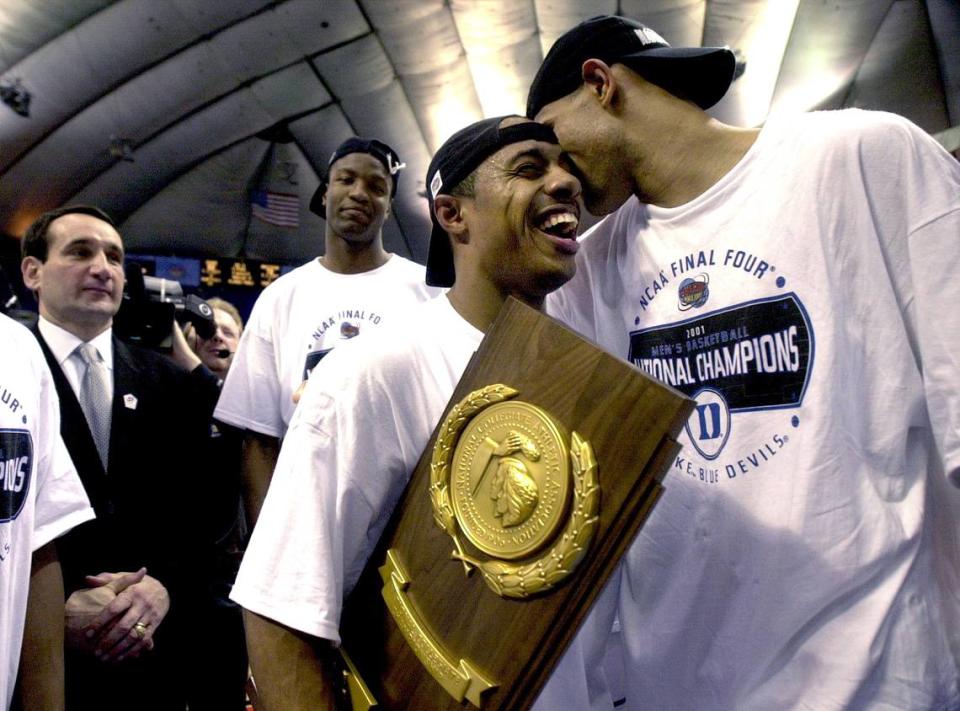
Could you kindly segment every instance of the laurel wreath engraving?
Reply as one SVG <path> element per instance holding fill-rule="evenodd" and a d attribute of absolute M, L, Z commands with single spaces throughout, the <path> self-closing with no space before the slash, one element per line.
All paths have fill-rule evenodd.
<path fill-rule="evenodd" d="M 524 564 L 479 560 L 468 555 L 463 548 L 449 490 L 450 467 L 457 438 L 471 418 L 490 405 L 516 397 L 518 391 L 502 384 L 494 384 L 472 392 L 452 408 L 441 427 L 432 453 L 430 495 L 436 524 L 452 538 L 456 549 L 452 555 L 463 564 L 467 574 L 478 568 L 487 585 L 501 597 L 524 598 L 549 590 L 573 571 L 586 553 L 597 528 L 600 491 L 597 480 L 597 465 L 591 445 L 574 431 L 571 437 L 570 455 L 574 482 L 572 512 L 563 531 L 554 544 L 537 559 Z"/>

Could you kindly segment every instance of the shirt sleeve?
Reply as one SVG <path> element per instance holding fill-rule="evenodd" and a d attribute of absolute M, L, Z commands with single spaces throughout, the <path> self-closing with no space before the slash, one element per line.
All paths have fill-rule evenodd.
<path fill-rule="evenodd" d="M 946 474 L 955 485 L 960 487 L 960 310 L 953 306 L 960 297 L 957 275 L 960 268 L 960 207 L 918 228 L 909 236 L 910 264 L 914 287 L 915 303 L 913 307 L 927 405 L 935 442 Z M 960 179 L 954 193 L 960 197 Z"/>
<path fill-rule="evenodd" d="M 33 342 L 30 349 L 36 352 L 31 354 L 40 369 L 36 454 L 37 463 L 36 478 L 37 483 L 33 550 L 37 550 L 77 525 L 95 517 L 88 498 L 70 457 L 60 435 L 60 407 L 52 377 L 38 346 Z"/>
<path fill-rule="evenodd" d="M 278 438 L 284 436 L 284 425 L 281 408 L 281 390 L 279 365 L 277 361 L 273 330 L 268 305 L 261 296 L 242 335 L 235 357 L 224 383 L 214 414 L 215 418 L 228 424 Z"/>
<path fill-rule="evenodd" d="M 355 583 L 382 532 L 396 499 L 402 491 L 408 477 L 397 448 L 390 438 L 394 422 L 378 411 L 376 386 L 367 378 L 351 374 L 357 370 L 371 373 L 371 368 L 356 367 L 348 348 L 339 348 L 321 363 L 323 377 L 311 377 L 283 443 L 269 491 L 242 564 L 231 597 L 243 607 L 295 629 L 339 644 L 339 623 L 345 595 Z"/>
<path fill-rule="evenodd" d="M 937 454 L 945 473 L 955 485 L 960 486 L 960 313 L 954 306 L 960 299 L 960 281 L 956 278 L 960 267 L 960 163 L 920 129 L 899 117 L 891 117 L 883 135 L 872 136 L 871 155 L 878 157 L 871 174 L 882 176 L 869 186 L 881 234 L 881 247 L 895 286 L 913 351 L 922 375 L 927 407 Z"/>

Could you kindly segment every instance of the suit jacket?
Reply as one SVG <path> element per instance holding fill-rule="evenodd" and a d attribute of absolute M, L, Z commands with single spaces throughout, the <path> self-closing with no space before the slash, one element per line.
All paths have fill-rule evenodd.
<path fill-rule="evenodd" d="M 203 366 L 189 373 L 162 355 L 113 339 L 113 397 L 109 460 L 105 471 L 78 399 L 41 334 L 34 330 L 49 364 L 61 403 L 61 433 L 98 518 L 75 528 L 56 541 L 67 595 L 87 586 L 83 576 L 105 572 L 135 571 L 142 566 L 168 589 L 170 610 L 154 636 L 155 650 L 117 665 L 105 665 L 88 655 L 68 651 L 66 658 L 67 709 L 71 711 L 97 708 L 106 711 L 125 711 L 134 697 L 140 711 L 183 711 L 188 703 L 200 711 L 207 707 L 193 702 L 193 675 L 201 672 L 199 666 L 186 663 L 188 651 L 195 646 L 205 591 L 200 570 L 204 519 L 207 513 L 210 486 L 204 486 L 210 423 L 218 392 L 217 379 Z"/>
<path fill-rule="evenodd" d="M 98 518 L 72 530 L 58 542 L 67 595 L 85 586 L 84 576 L 101 572 L 133 571 L 143 566 L 169 589 L 172 601 L 191 571 L 192 542 L 204 513 L 205 499 L 196 493 L 205 474 L 201 469 L 206 459 L 210 417 L 218 395 L 217 380 L 204 366 L 190 373 L 157 353 L 113 339 L 114 357 L 113 368 L 114 390 L 108 467 L 105 472 L 79 401 L 38 329 L 37 337 L 50 366 L 61 403 L 61 433 Z"/>

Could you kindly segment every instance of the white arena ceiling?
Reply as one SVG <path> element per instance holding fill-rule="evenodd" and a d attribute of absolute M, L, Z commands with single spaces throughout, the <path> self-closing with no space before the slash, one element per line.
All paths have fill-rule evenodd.
<path fill-rule="evenodd" d="M 958 140 L 948 129 L 960 125 L 960 1 L 949 0 L 274 0 L 0 0 L 0 85 L 20 84 L 30 94 L 29 117 L 0 104 L 0 231 L 17 237 L 39 212 L 74 200 L 99 204 L 119 219 L 130 251 L 302 261 L 318 253 L 323 223 L 305 208 L 327 158 L 339 141 L 352 134 L 381 138 L 396 148 L 408 165 L 386 235 L 388 249 L 424 261 L 429 230 L 421 183 L 432 151 L 454 130 L 480 117 L 524 111 L 526 90 L 545 52 L 557 36 L 583 18 L 614 12 L 641 19 L 676 45 L 727 44 L 740 52 L 746 71 L 712 113 L 728 123 L 757 126 L 772 112 L 856 106 L 902 113 L 933 134 Z M 250 190 L 269 184 L 300 195 L 300 227 L 287 231 L 250 218 Z"/>

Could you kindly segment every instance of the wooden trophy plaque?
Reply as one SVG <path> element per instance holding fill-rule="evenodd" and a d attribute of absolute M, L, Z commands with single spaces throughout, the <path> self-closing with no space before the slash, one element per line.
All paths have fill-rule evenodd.
<path fill-rule="evenodd" d="M 365 684 L 365 695 L 353 693 L 353 708 L 412 709 L 525 709 L 531 705 L 662 490 L 660 482 L 677 454 L 676 436 L 693 408 L 693 401 L 595 346 L 552 319 L 512 299 L 505 306 L 467 368 L 355 590 L 345 605 L 341 632 L 351 685 Z"/>

